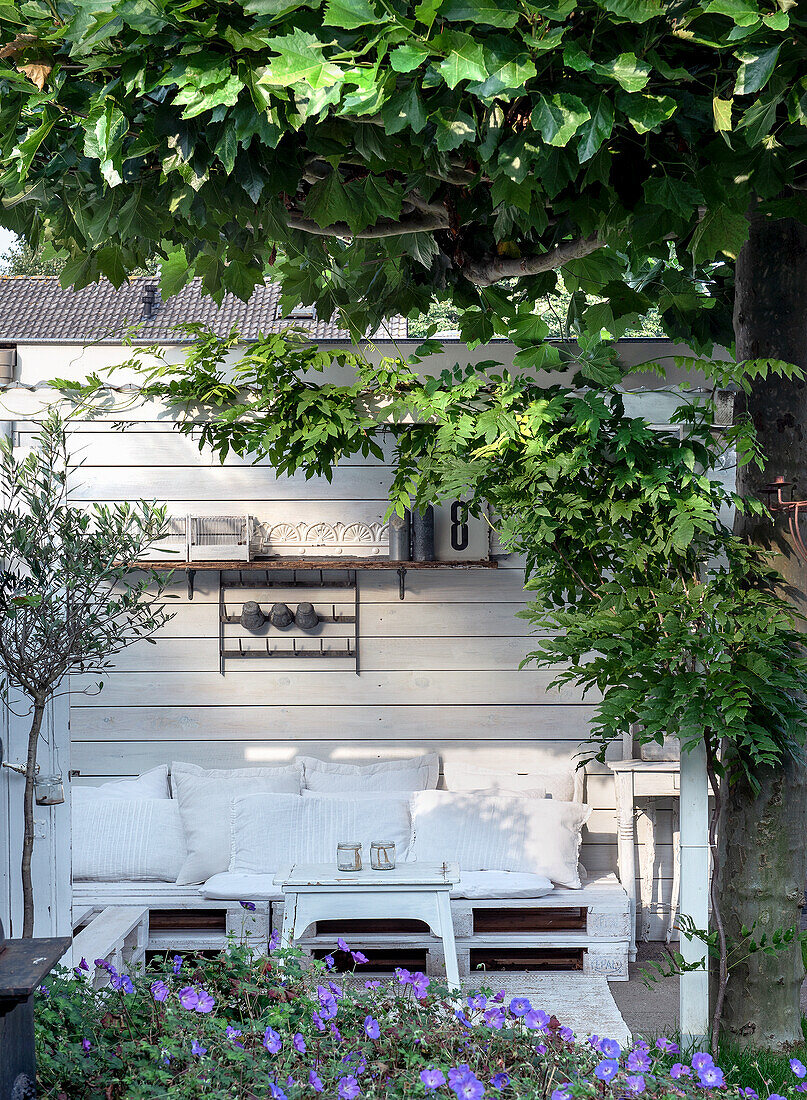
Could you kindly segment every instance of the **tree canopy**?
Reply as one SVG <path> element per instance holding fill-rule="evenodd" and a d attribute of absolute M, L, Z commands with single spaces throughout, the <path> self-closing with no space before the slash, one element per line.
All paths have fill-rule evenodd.
<path fill-rule="evenodd" d="M 4 3 L 0 4 L 0 220 L 35 244 L 44 236 L 70 255 L 62 279 L 79 286 L 104 275 L 117 284 L 156 253 L 167 258 L 162 281 L 168 293 L 196 273 L 214 296 L 229 290 L 245 298 L 270 266 L 284 284 L 287 304 L 316 302 L 322 316 L 340 310 L 360 332 L 393 312 L 423 311 L 435 293 L 459 307 L 461 333 L 470 343 L 508 334 L 525 348 L 524 365 L 542 366 L 551 355 L 532 305 L 556 287 L 558 267 L 573 294 L 570 312 L 578 327 L 617 335 L 655 304 L 667 331 L 708 346 L 713 338 L 730 339 L 732 262 L 747 236 L 747 210 L 807 220 L 805 153 L 807 149 L 807 19 L 794 0 L 420 0 L 241 0 L 237 3 L 121 0 Z"/>

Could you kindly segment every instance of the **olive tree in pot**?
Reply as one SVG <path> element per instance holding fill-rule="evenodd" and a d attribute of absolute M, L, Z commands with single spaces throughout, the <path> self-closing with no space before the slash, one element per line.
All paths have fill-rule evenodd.
<path fill-rule="evenodd" d="M 40 429 L 31 452 L 18 458 L 7 440 L 0 440 L 0 557 L 4 563 L 0 579 L 0 692 L 7 707 L 13 692 L 21 692 L 30 702 L 31 721 L 24 772 L 24 831 L 21 866 L 23 902 L 23 937 L 33 936 L 34 904 L 31 864 L 34 838 L 34 803 L 38 742 L 47 705 L 70 673 L 102 674 L 116 654 L 136 640 L 151 639 L 170 617 L 161 602 L 165 579 L 150 574 L 132 574 L 126 563 L 144 558 L 149 548 L 166 533 L 165 508 L 146 502 L 78 507 L 68 503 L 67 480 L 70 467 L 64 422 L 52 414 Z"/>

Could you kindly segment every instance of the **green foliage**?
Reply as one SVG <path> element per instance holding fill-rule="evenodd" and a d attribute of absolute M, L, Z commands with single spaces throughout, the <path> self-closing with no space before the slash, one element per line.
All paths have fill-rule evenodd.
<path fill-rule="evenodd" d="M 244 298 L 268 270 L 285 285 L 285 303 L 316 302 L 321 317 L 337 312 L 360 334 L 394 312 L 423 313 L 436 293 L 459 314 L 462 336 L 473 341 L 511 334 L 524 308 L 570 285 L 587 256 L 595 275 L 578 288 L 577 322 L 585 331 L 618 333 L 655 308 L 665 331 L 706 350 L 715 339 L 729 345 L 732 262 L 747 235 L 746 209 L 805 219 L 800 176 L 807 139 L 803 62 L 807 22 L 798 5 L 751 0 L 671 6 L 658 0 L 491 0 L 481 6 L 453 0 L 391 5 L 362 0 L 243 0 L 223 7 L 214 0 L 162 0 L 146 7 L 128 0 L 73 6 L 55 20 L 48 5 L 9 0 L 0 9 L 0 220 L 36 247 L 44 234 L 67 258 L 62 280 L 79 287 L 104 275 L 117 284 L 156 255 L 170 262 L 170 288 L 197 274 L 216 298 L 228 290 Z M 608 283 L 620 291 L 608 295 L 608 311 L 586 309 Z"/>
<path fill-rule="evenodd" d="M 31 453 L 17 457 L 6 439 L 0 439 L 0 556 L 5 564 L 0 592 L 0 693 L 5 701 L 15 689 L 37 699 L 47 699 L 68 673 L 100 674 L 112 664 L 112 657 L 132 642 L 153 636 L 170 618 L 159 596 L 166 580 L 147 574 L 134 577 L 127 563 L 146 557 L 150 546 L 166 533 L 165 509 L 144 501 L 82 508 L 67 503 L 67 477 L 77 469 L 69 465 L 63 424 L 55 415 L 44 423 Z"/>

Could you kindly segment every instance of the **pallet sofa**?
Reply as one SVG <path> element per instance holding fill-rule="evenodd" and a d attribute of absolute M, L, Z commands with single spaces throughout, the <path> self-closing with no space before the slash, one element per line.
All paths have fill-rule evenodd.
<path fill-rule="evenodd" d="M 530 875 L 498 870 L 469 871 L 451 899 L 460 973 L 466 976 L 483 970 L 570 970 L 619 981 L 627 980 L 631 916 L 628 896 L 614 875 L 585 877 L 581 888 L 547 885 L 531 897 Z M 95 944 L 95 958 L 145 957 L 146 952 L 219 950 L 233 937 L 247 940 L 257 954 L 265 951 L 273 931 L 279 933 L 283 918 L 283 895 L 272 883 L 273 874 L 231 866 L 198 882 L 130 881 L 117 877 L 74 882 L 75 953 L 82 942 Z M 354 921 L 322 921 L 308 929 L 298 946 L 318 958 L 335 951 L 340 935 L 369 957 L 367 971 L 386 972 L 399 965 L 437 975 L 445 972 L 440 942 L 419 922 L 366 920 L 358 913 Z M 560 785 L 549 791 L 543 775 L 509 777 L 519 792 L 513 806 L 524 806 L 523 800 L 570 795 L 570 802 L 582 800 L 580 777 L 568 768 Z M 492 783 L 496 773 L 472 770 L 441 775 L 442 781 L 484 796 L 473 784 Z M 346 784 L 343 799 L 350 800 L 351 765 L 336 765 L 337 773 L 311 773 L 312 785 Z M 259 811 L 275 804 L 298 803 L 288 794 L 251 796 Z M 315 789 L 308 792 L 316 804 L 342 804 L 342 798 Z M 423 786 L 436 787 L 440 765 L 429 759 Z M 420 798 L 440 802 L 443 796 L 414 794 L 411 806 Z M 277 836 L 270 817 L 263 835 Z M 200 828 L 204 830 L 207 803 L 202 803 Z M 380 795 L 386 802 L 393 797 L 393 789 Z M 503 794 L 501 787 L 486 793 Z"/>

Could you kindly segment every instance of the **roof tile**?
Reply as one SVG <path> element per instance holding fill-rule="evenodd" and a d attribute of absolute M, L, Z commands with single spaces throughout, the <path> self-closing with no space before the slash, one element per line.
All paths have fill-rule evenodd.
<path fill-rule="evenodd" d="M 204 325 L 220 336 L 226 336 L 235 327 L 243 338 L 249 340 L 278 331 L 290 324 L 307 331 L 317 341 L 350 341 L 349 333 L 335 324 L 317 319 L 285 319 L 278 315 L 280 285 L 269 282 L 257 288 L 247 303 L 227 293 L 220 306 L 201 293 L 201 279 L 194 279 L 175 296 L 165 301 L 161 298 L 158 279 L 152 276 L 134 277 L 117 289 L 110 282 L 102 281 L 77 291 L 62 288 L 57 277 L 0 277 L 0 341 L 9 343 L 42 342 L 75 343 L 117 343 L 127 336 L 139 343 L 186 343 L 190 338 L 177 330 L 177 326 L 193 322 Z M 405 317 L 393 317 L 375 335 L 376 339 L 407 339 L 407 325 Z M 148 288 L 155 294 L 152 316 L 145 318 L 144 299 Z"/>

